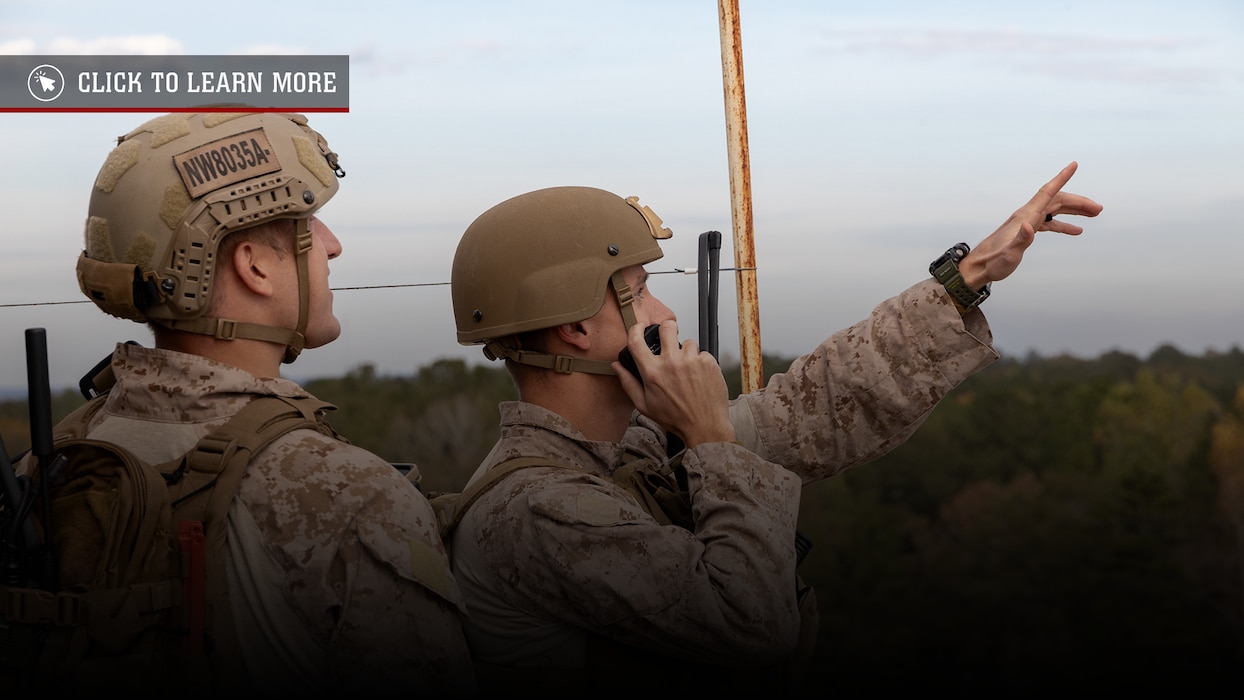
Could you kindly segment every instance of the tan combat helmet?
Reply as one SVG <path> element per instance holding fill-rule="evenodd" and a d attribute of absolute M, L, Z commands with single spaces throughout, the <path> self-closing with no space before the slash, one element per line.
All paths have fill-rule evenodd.
<path fill-rule="evenodd" d="M 603 307 L 609 287 L 616 293 L 627 328 L 635 324 L 631 291 L 620 272 L 628 266 L 652 262 L 664 255 L 656 241 L 673 235 L 647 206 L 640 205 L 636 197 L 622 198 L 607 191 L 586 187 L 557 187 L 528 192 L 498 204 L 479 216 L 466 230 L 456 249 L 450 283 L 459 344 L 485 344 L 484 353 L 489 359 L 506 358 L 516 362 L 566 372 L 578 371 L 614 375 L 608 363 L 522 350 L 512 338 L 517 334 L 590 318 Z"/>
<path fill-rule="evenodd" d="M 339 178 L 345 175 L 323 137 L 308 126 L 304 115 L 271 113 L 174 113 L 152 119 L 121 138 L 98 173 L 92 192 L 85 230 L 85 248 L 76 265 L 81 290 L 100 308 L 113 316 L 226 339 L 249 338 L 287 345 L 285 362 L 292 362 L 304 347 L 309 301 L 307 254 L 312 246 L 309 218 L 337 192 Z M 276 219 L 294 219 L 301 304 L 297 329 L 286 329 L 205 317 L 213 287 L 218 246 L 228 234 Z"/>

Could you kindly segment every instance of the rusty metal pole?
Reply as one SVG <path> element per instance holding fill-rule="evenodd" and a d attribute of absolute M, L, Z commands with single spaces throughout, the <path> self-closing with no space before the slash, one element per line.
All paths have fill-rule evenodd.
<path fill-rule="evenodd" d="M 737 296 L 742 391 L 746 394 L 763 386 L 763 364 L 760 343 L 758 296 L 754 247 L 750 175 L 742 53 L 738 7 L 738 0 L 719 0 L 719 12 L 728 155 L 729 159 L 734 253 Z"/>

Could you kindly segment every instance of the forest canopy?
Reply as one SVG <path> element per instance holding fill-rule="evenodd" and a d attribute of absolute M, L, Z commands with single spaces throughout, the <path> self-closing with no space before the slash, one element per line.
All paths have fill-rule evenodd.
<path fill-rule="evenodd" d="M 799 573 L 817 589 L 822 624 L 809 687 L 869 690 L 918 688 L 1030 690 L 1036 687 L 1205 689 L 1244 678 L 1244 354 L 1239 349 L 1191 357 L 1168 345 L 1143 358 L 1114 352 L 1089 360 L 1066 357 L 1003 358 L 954 389 L 907 442 L 880 459 L 804 489 L 799 528 L 813 546 Z M 339 407 L 330 422 L 351 441 L 391 461 L 417 464 L 425 491 L 459 490 L 497 438 L 497 403 L 517 396 L 501 365 L 473 366 L 459 360 L 439 360 L 407 376 L 383 376 L 366 364 L 341 376 L 305 382 L 306 389 Z M 26 401 L 0 402 L 0 433 L 11 457 L 30 445 Z M 84 400 L 72 391 L 54 397 L 52 413 L 57 420 Z M 765 378 L 788 367 L 791 359 L 764 357 Z M 732 396 L 740 392 L 737 367 L 724 370 Z"/>

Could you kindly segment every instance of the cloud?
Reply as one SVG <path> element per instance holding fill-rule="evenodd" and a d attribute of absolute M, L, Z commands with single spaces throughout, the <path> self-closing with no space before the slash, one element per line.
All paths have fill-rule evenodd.
<path fill-rule="evenodd" d="M 386 52 L 382 53 L 378 48 L 376 41 L 370 40 L 349 50 L 351 69 L 352 73 L 357 70 L 368 76 L 381 78 L 401 75 L 407 72 L 412 64 L 400 58 L 393 58 Z"/>
<path fill-rule="evenodd" d="M 232 55 L 251 55 L 255 56 L 276 55 L 307 55 L 315 53 L 306 50 L 305 48 L 285 46 L 276 44 L 259 44 L 250 46 L 231 52 Z"/>
<path fill-rule="evenodd" d="M 921 57 L 957 54 L 991 55 L 1074 54 L 1160 51 L 1165 52 L 1204 48 L 1209 42 L 1203 39 L 1167 36 L 1117 37 L 1033 33 L 1013 28 L 972 30 L 944 29 L 914 30 L 880 28 L 848 31 L 824 31 L 819 35 L 825 42 L 821 48 L 833 51 L 876 51 L 907 54 Z"/>
<path fill-rule="evenodd" d="M 349 51 L 352 63 L 371 63 L 379 60 L 376 47 L 376 42 L 373 40 L 360 45 Z"/>
<path fill-rule="evenodd" d="M 1151 86 L 1161 85 L 1189 89 L 1216 85 L 1226 82 L 1240 82 L 1244 75 L 1233 67 L 1201 65 L 1172 65 L 1165 63 L 1114 61 L 1087 61 L 1052 61 L 1038 63 L 1025 67 L 1031 72 L 1054 76 L 1068 80 L 1090 80 Z"/>
<path fill-rule="evenodd" d="M 999 68 L 1066 79 L 1185 88 L 1193 88 L 1240 81 L 1242 73 L 1239 69 L 1212 56 L 1224 46 L 1208 36 L 1149 35 L 1145 36 L 1075 35 L 1032 32 L 1004 27 L 991 29 L 927 29 L 877 28 L 850 30 L 827 30 L 820 32 L 817 50 L 823 53 L 846 54 L 877 53 L 925 61 L 956 57 L 984 60 Z"/>
<path fill-rule="evenodd" d="M 15 40 L 0 42 L 0 55 L 30 55 L 35 54 L 36 42 L 29 39 L 18 39 Z"/>
<path fill-rule="evenodd" d="M 69 37 L 57 37 L 41 44 L 31 39 L 15 39 L 0 44 L 0 53 L 7 55 L 179 55 L 185 53 L 182 43 L 161 33 L 156 35 L 143 35 L 104 37 L 92 39 L 81 39 Z"/>
<path fill-rule="evenodd" d="M 523 53 L 524 48 L 514 42 L 507 42 L 488 37 L 473 37 L 459 40 L 455 42 L 432 47 L 426 47 L 420 52 L 422 60 L 430 64 L 440 64 L 463 61 L 469 63 L 481 59 L 490 62 L 505 62 Z"/>

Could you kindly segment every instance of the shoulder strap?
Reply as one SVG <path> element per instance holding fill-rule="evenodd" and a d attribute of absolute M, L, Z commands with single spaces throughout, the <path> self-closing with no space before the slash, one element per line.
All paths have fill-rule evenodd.
<path fill-rule="evenodd" d="M 632 456 L 612 474 L 611 480 L 632 495 L 643 508 L 662 525 L 678 525 L 687 529 L 693 529 L 689 500 L 675 478 L 673 464 L 657 465 L 651 460 Z M 430 499 L 441 526 L 441 534 L 446 543 L 466 511 L 482 495 L 511 473 L 520 469 L 538 466 L 572 470 L 593 475 L 597 472 L 537 457 L 517 457 L 500 463 L 490 469 L 478 481 L 471 483 L 462 493 L 433 495 Z"/>
<path fill-rule="evenodd" d="M 259 396 L 245 406 L 227 422 L 202 438 L 196 446 L 185 458 L 184 467 L 188 475 L 197 475 L 200 483 L 206 478 L 206 484 L 179 497 L 174 503 L 174 509 L 200 494 L 206 495 L 207 502 L 190 507 L 190 513 L 201 512 L 201 517 L 187 516 L 188 521 L 201 520 L 202 530 L 185 531 L 177 525 L 184 546 L 191 546 L 190 559 L 199 561 L 203 567 L 202 587 L 197 592 L 207 604 L 205 618 L 197 622 L 211 626 L 217 646 L 219 669 L 224 675 L 236 677 L 240 670 L 232 612 L 228 604 L 226 572 L 223 562 L 227 529 L 225 525 L 229 508 L 252 457 L 277 438 L 295 429 L 308 428 L 345 442 L 323 419 L 324 414 L 335 409 L 334 405 L 309 397 L 294 398 L 273 396 Z M 193 632 L 201 633 L 204 628 L 200 627 Z"/>
<path fill-rule="evenodd" d="M 85 434 L 87 425 L 93 417 L 102 407 L 107 399 L 107 394 L 101 394 L 89 400 L 66 415 L 54 428 L 53 441 L 82 438 Z"/>
<path fill-rule="evenodd" d="M 310 397 L 292 398 L 266 395 L 254 398 L 225 423 L 202 437 L 192 450 L 174 463 L 187 478 L 185 484 L 174 490 L 173 508 L 177 509 L 199 494 L 210 491 L 210 498 L 205 504 L 200 500 L 198 512 L 210 515 L 224 515 L 246 470 L 228 469 L 232 465 L 246 465 L 254 455 L 274 440 L 290 431 L 301 428 L 309 428 L 343 441 L 323 419 L 323 414 L 336 408 L 331 404 Z M 196 518 L 207 522 L 211 517 Z M 175 477 L 169 484 L 178 483 Z"/>
<path fill-rule="evenodd" d="M 207 507 L 209 513 L 224 514 L 234 496 L 245 470 L 227 468 L 235 464 L 245 465 L 257 453 L 278 437 L 298 428 L 309 428 L 342 440 L 322 418 L 325 412 L 336 409 L 334 405 L 316 399 L 261 396 L 252 400 L 228 421 L 201 439 L 196 446 L 186 457 L 186 469 L 193 473 L 216 474 L 211 498 Z"/>
<path fill-rule="evenodd" d="M 441 536 L 446 542 L 468 508 L 482 495 L 511 473 L 524 468 L 541 466 L 568 469 L 588 473 L 592 473 L 587 470 L 553 462 L 547 458 L 531 457 L 517 457 L 500 463 L 492 467 L 477 481 L 470 484 L 460 493 L 439 494 L 432 496 L 429 500 L 435 511 L 441 527 Z"/>
<path fill-rule="evenodd" d="M 647 458 L 637 457 L 628 458 L 612 475 L 613 481 L 631 494 L 649 514 L 662 525 L 675 525 L 688 530 L 695 530 L 689 495 L 679 480 L 678 474 L 681 470 L 681 454 L 674 459 L 663 464 Z"/>

